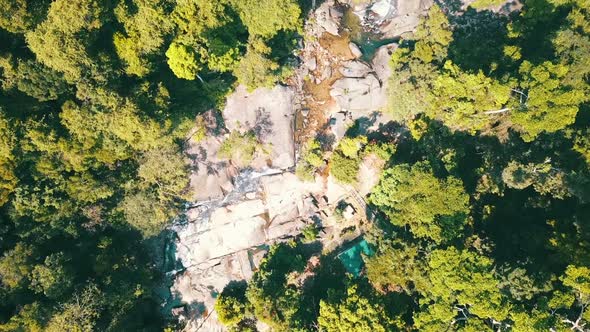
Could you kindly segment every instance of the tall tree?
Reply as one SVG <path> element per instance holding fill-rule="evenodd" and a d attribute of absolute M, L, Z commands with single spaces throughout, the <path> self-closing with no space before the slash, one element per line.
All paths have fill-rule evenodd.
<path fill-rule="evenodd" d="M 370 202 L 387 214 L 393 224 L 402 227 L 407 225 L 415 236 L 421 238 L 428 238 L 438 243 L 450 240 L 457 236 L 463 229 L 469 209 L 469 197 L 464 191 L 461 180 L 453 177 L 449 177 L 445 179 L 439 179 L 434 176 L 428 163 L 422 162 L 411 166 L 406 164 L 394 166 L 383 173 L 380 183 L 374 190 L 370 197 Z"/>
<path fill-rule="evenodd" d="M 320 301 L 320 315 L 318 318 L 318 323 L 321 330 L 332 332 L 359 331 L 372 331 L 383 332 L 396 330 L 403 327 L 403 323 L 395 320 L 397 319 L 388 316 L 387 308 L 375 298 L 370 298 L 361 293 L 356 285 L 350 285 L 344 294 L 333 293 L 328 299 Z"/>
<path fill-rule="evenodd" d="M 156 1 L 136 0 L 131 2 L 131 7 L 125 2 L 120 2 L 115 9 L 115 13 L 117 20 L 123 24 L 125 32 L 118 32 L 114 34 L 114 43 L 117 54 L 124 63 L 126 73 L 132 75 L 143 77 L 152 71 L 154 66 L 153 58 L 164 44 L 166 36 L 172 31 L 173 27 L 172 22 L 166 18 L 165 1 Z"/>
<path fill-rule="evenodd" d="M 9 195 L 15 188 L 18 180 L 14 172 L 15 164 L 15 158 L 13 154 L 13 150 L 16 143 L 14 134 L 10 126 L 1 109 L 0 110 L 0 207 L 8 201 Z"/>
<path fill-rule="evenodd" d="M 466 320 L 488 320 L 494 322 L 500 322 L 507 318 L 510 310 L 498 287 L 498 281 L 493 274 L 493 261 L 486 257 L 467 250 L 458 250 L 452 246 L 446 249 L 438 249 L 432 252 L 428 258 L 429 278 L 430 284 L 423 289 L 418 291 L 425 297 L 425 301 L 421 301 L 421 305 L 424 310 L 415 315 L 415 326 L 421 330 L 427 331 L 444 330 L 453 325 L 457 325 Z"/>
<path fill-rule="evenodd" d="M 535 65 L 525 60 L 520 67 L 519 71 L 523 78 L 519 86 L 524 90 L 525 100 L 521 107 L 515 110 L 510 120 L 520 128 L 524 140 L 531 141 L 543 132 L 551 133 L 560 130 L 573 123 L 578 112 L 580 104 L 588 100 L 582 87 L 576 86 L 569 86 L 563 82 L 569 70 L 567 66 L 560 64 L 555 64 L 547 61 L 539 65 Z"/>

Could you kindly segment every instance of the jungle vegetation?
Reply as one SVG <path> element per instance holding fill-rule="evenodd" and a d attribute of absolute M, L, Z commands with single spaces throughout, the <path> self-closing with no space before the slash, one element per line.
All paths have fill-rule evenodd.
<path fill-rule="evenodd" d="M 442 1 L 432 7 L 413 35 L 403 38 L 391 58 L 390 102 L 387 111 L 397 122 L 366 134 L 355 125 L 332 151 L 314 139 L 304 144 L 298 174 L 304 179 L 327 166 L 335 179 L 354 186 L 361 161 L 369 155 L 379 156 L 386 164 L 379 183 L 368 197 L 366 238 L 376 253 L 364 259 L 365 265 L 360 277 L 346 272 L 334 252 L 319 256 L 320 263 L 314 267 L 306 263 L 314 253 L 307 238 L 273 247 L 250 282 L 223 292 L 218 303 L 220 316 L 233 331 L 253 331 L 256 319 L 279 331 L 517 331 L 588 331 L 590 296 L 590 2 L 583 0 L 525 0 L 521 9 L 508 15 L 484 9 L 505 2 L 479 0 L 463 11 L 451 1 Z"/>
<path fill-rule="evenodd" d="M 461 11 L 448 0 L 432 7 L 414 35 L 404 38 L 393 55 L 389 113 L 397 121 L 374 134 L 353 131 L 330 152 L 314 140 L 305 145 L 300 173 L 307 174 L 327 164 L 336 179 L 353 184 L 361 159 L 373 153 L 386 163 L 381 180 L 369 196 L 367 216 L 376 216 L 364 235 L 377 254 L 366 258 L 361 276 L 348 275 L 334 255 L 323 255 L 305 283 L 296 282 L 306 270 L 318 229 L 307 229 L 303 239 L 272 247 L 250 283 L 231 283 L 220 295 L 216 307 L 220 320 L 234 331 L 255 331 L 256 319 L 279 331 L 586 331 L 590 315 L 590 73 L 590 3 L 586 0 L 524 0 L 522 9 L 507 16 L 471 8 Z M 292 71 L 292 51 L 301 32 L 306 5 L 292 0 L 0 0 L 0 319 L 0 331 L 160 331 L 173 323 L 165 321 L 159 311 L 161 299 L 153 293 L 162 280 L 150 245 L 177 215 L 188 196 L 188 161 L 182 150 L 186 135 L 200 113 L 220 107 L 223 98 L 238 83 L 252 89 L 284 80 Z M 228 145 L 246 144 L 245 162 L 261 148 L 247 136 L 234 136 Z M 481 8 L 499 3 L 494 0 L 477 0 L 473 6 Z"/>
<path fill-rule="evenodd" d="M 301 5 L 293 0 L 181 0 L 0 0 L 0 331 L 161 331 L 168 324 L 160 313 L 161 298 L 153 292 L 163 281 L 154 242 L 175 217 L 186 200 L 189 175 L 187 156 L 181 152 L 188 133 L 200 113 L 219 107 L 222 99 L 239 82 L 252 88 L 274 84 L 290 72 L 291 51 L 302 24 Z"/>

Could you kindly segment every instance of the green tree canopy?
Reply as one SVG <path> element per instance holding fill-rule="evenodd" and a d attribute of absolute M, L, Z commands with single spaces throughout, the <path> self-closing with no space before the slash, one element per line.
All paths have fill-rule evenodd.
<path fill-rule="evenodd" d="M 293 0 L 282 1 L 278 0 L 234 0 L 233 3 L 237 9 L 241 19 L 251 35 L 266 38 L 274 37 L 280 30 L 296 30 L 300 28 L 300 20 L 301 10 L 297 2 Z"/>
<path fill-rule="evenodd" d="M 424 310 L 414 316 L 415 326 L 421 330 L 432 331 L 455 324 L 463 319 L 483 320 L 492 319 L 496 321 L 501 321 L 507 318 L 510 308 L 506 304 L 498 286 L 498 281 L 493 274 L 493 261 L 487 257 L 465 250 L 460 251 L 453 247 L 435 250 L 428 256 L 429 283 L 425 288 L 419 291 L 427 300 L 421 303 Z"/>
<path fill-rule="evenodd" d="M 441 62 L 446 58 L 448 50 L 447 49 L 453 38 L 450 24 L 448 18 L 438 5 L 433 5 L 429 10 L 425 19 L 422 20 L 416 30 L 414 36 L 416 43 L 414 47 L 413 56 L 425 63 L 429 63 L 434 60 Z"/>
<path fill-rule="evenodd" d="M 165 53 L 168 59 L 168 64 L 173 73 L 180 78 L 189 80 L 193 80 L 197 77 L 198 73 L 202 68 L 198 65 L 195 52 L 185 45 L 173 42 Z"/>
<path fill-rule="evenodd" d="M 375 288 L 386 291 L 404 291 L 411 294 L 416 289 L 421 289 L 425 288 L 424 284 L 426 281 L 424 273 L 425 269 L 425 263 L 419 252 L 418 247 L 401 243 L 394 246 L 387 246 L 378 254 L 369 258 L 366 263 L 367 275 L 368 279 Z"/>
<path fill-rule="evenodd" d="M 521 128 L 523 139 L 530 141 L 537 137 L 540 133 L 545 132 L 551 133 L 560 130 L 573 123 L 578 112 L 580 104 L 588 100 L 582 88 L 564 85 L 564 80 L 569 70 L 568 66 L 546 62 L 536 66 L 525 60 L 520 67 L 519 71 L 523 78 L 519 86 L 526 91 L 526 101 L 522 107 L 514 111 L 511 117 L 512 122 Z"/>
<path fill-rule="evenodd" d="M 159 234 L 165 227 L 174 215 L 176 211 L 169 206 L 167 202 L 162 202 L 154 193 L 142 191 L 140 192 L 127 194 L 121 202 L 119 208 L 128 223 L 133 227 L 140 231 L 144 237 L 151 237 Z"/>
<path fill-rule="evenodd" d="M 12 131 L 7 120 L 4 116 L 0 108 L 0 206 L 4 205 L 8 200 L 8 196 L 15 188 L 18 180 L 14 172 L 15 162 L 15 158 L 13 154 L 13 150 L 16 142 Z"/>
<path fill-rule="evenodd" d="M 104 13 L 103 3 L 96 0 L 57 0 L 52 3 L 47 14 L 47 18 L 32 31 L 27 32 L 25 36 L 28 45 L 39 61 L 48 67 L 64 74 L 65 79 L 70 82 L 76 82 L 83 77 L 99 78 L 101 76 L 97 65 L 90 56 L 86 47 L 87 39 L 91 33 L 95 32 L 101 27 Z"/>
<path fill-rule="evenodd" d="M 33 1 L 29 0 L 0 0 L 0 8 L 3 8 L 0 12 L 0 27 L 12 33 L 23 33 L 32 28 L 39 20 L 47 6 L 48 2 L 44 0 Z"/>
<path fill-rule="evenodd" d="M 46 257 L 43 264 L 36 265 L 32 272 L 32 277 L 31 288 L 40 293 L 44 293 L 48 298 L 58 298 L 65 294 L 73 286 L 73 277 L 69 269 L 65 266 L 66 260 L 62 252 L 56 254 L 52 254 Z"/>
<path fill-rule="evenodd" d="M 246 304 L 247 300 L 245 294 L 247 283 L 230 282 L 224 289 L 217 299 L 215 305 L 215 309 L 218 315 L 220 322 L 227 326 L 235 326 L 243 320 L 245 319 L 246 311 Z"/>
<path fill-rule="evenodd" d="M 360 293 L 356 284 L 348 287 L 345 294 L 332 294 L 332 298 L 320 301 L 320 314 L 318 321 L 321 330 L 331 332 L 343 332 L 347 331 L 362 332 L 376 331 L 381 332 L 392 331 L 397 330 L 400 326 L 399 322 L 395 319 L 387 315 L 387 310 L 384 305 L 380 303 L 373 298 L 369 298 Z"/>
<path fill-rule="evenodd" d="M 64 303 L 59 313 L 52 317 L 46 326 L 46 331 L 51 332 L 66 331 L 70 332 L 85 331 L 92 331 L 96 325 L 104 305 L 104 295 L 95 284 L 90 284 L 73 298 L 71 302 Z"/>
<path fill-rule="evenodd" d="M 164 44 L 165 38 L 172 30 L 173 26 L 170 20 L 167 19 L 164 5 L 164 1 L 157 1 L 135 0 L 130 7 L 126 2 L 120 2 L 115 9 L 116 19 L 124 25 L 125 33 L 117 32 L 114 36 L 114 43 L 117 54 L 125 64 L 125 69 L 128 74 L 142 77 L 151 72 L 153 65 L 152 58 Z"/>
<path fill-rule="evenodd" d="M 30 280 L 32 269 L 31 261 L 34 261 L 34 253 L 32 247 L 19 242 L 15 247 L 5 253 L 0 259 L 0 280 L 2 284 L 10 288 L 14 288 L 21 287 Z"/>
<path fill-rule="evenodd" d="M 456 237 L 462 231 L 469 208 L 469 197 L 464 191 L 461 180 L 451 177 L 444 179 L 439 179 L 434 176 L 429 163 L 421 162 L 411 166 L 407 164 L 398 165 L 386 170 L 382 175 L 380 183 L 374 190 L 370 197 L 370 202 L 387 214 L 393 224 L 401 227 L 407 225 L 415 236 L 421 238 L 428 238 L 440 243 Z"/>
<path fill-rule="evenodd" d="M 433 88 L 429 96 L 429 107 L 426 114 L 435 119 L 439 119 L 446 125 L 453 129 L 467 131 L 473 133 L 484 128 L 495 120 L 494 113 L 508 111 L 505 107 L 510 98 L 511 91 L 510 87 L 502 84 L 496 80 L 485 76 L 481 71 L 476 74 L 470 74 L 463 71 L 449 60 L 444 65 L 444 71 L 436 79 L 433 84 Z"/>

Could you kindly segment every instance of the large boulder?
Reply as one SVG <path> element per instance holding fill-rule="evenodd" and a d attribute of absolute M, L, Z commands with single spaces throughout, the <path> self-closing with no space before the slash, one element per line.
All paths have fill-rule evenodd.
<path fill-rule="evenodd" d="M 346 77 L 357 78 L 361 78 L 366 76 L 372 71 L 371 67 L 360 61 L 350 60 L 342 62 L 342 67 L 339 68 L 339 72 Z"/>
<path fill-rule="evenodd" d="M 315 12 L 315 16 L 318 27 L 319 25 L 325 31 L 335 36 L 339 35 L 340 24 L 343 13 L 333 6 L 335 6 L 334 0 L 324 2 L 322 5 L 321 4 Z"/>
<path fill-rule="evenodd" d="M 184 151 L 191 157 L 192 163 L 189 188 L 190 196 L 192 201 L 202 201 L 222 198 L 225 193 L 233 189 L 232 178 L 234 171 L 226 161 L 218 158 L 218 152 L 222 142 L 222 138 L 211 135 L 201 141 L 197 142 L 191 137 L 188 141 L 187 149 Z"/>
<path fill-rule="evenodd" d="M 393 16 L 397 12 L 395 4 L 395 0 L 381 0 L 374 2 L 370 7 L 370 11 L 377 15 L 379 19 L 379 20 L 383 20 Z"/>
<path fill-rule="evenodd" d="M 380 47 L 376 52 L 372 60 L 372 66 L 380 81 L 385 84 L 392 73 L 390 64 L 391 56 L 398 46 L 396 43 L 392 43 Z"/>
<path fill-rule="evenodd" d="M 355 43 L 351 42 L 349 44 L 349 48 L 352 55 L 356 58 L 360 58 L 363 54 L 360 48 Z"/>
<path fill-rule="evenodd" d="M 332 86 L 330 94 L 337 102 L 340 107 L 345 110 L 375 111 L 380 109 L 385 106 L 386 97 L 379 81 L 376 76 L 372 74 L 368 74 L 366 77 L 360 78 L 345 77 L 335 82 Z"/>
<path fill-rule="evenodd" d="M 383 35 L 383 38 L 387 39 L 400 37 L 404 34 L 414 32 L 420 21 L 421 16 L 424 15 L 433 4 L 433 0 L 398 0 L 395 13 L 392 19 L 383 25 L 380 29 Z"/>
<path fill-rule="evenodd" d="M 238 86 L 233 94 L 227 98 L 226 106 L 222 113 L 226 127 L 231 131 L 238 131 L 242 133 L 253 131 L 261 142 L 269 146 L 270 152 L 271 167 L 284 169 L 293 166 L 295 162 L 295 150 L 293 138 L 293 126 L 295 94 L 292 88 L 278 85 L 271 89 L 261 88 L 249 93 L 244 86 Z M 261 164 L 266 164 L 266 158 Z"/>

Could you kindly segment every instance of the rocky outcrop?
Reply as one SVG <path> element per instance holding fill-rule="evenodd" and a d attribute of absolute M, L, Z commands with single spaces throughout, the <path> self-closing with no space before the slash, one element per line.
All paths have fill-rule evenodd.
<path fill-rule="evenodd" d="M 234 189 L 225 195 L 223 199 L 213 202 L 201 202 L 194 207 L 195 213 L 189 217 L 189 223 L 173 226 L 177 236 L 176 247 L 176 258 L 185 269 L 178 273 L 170 290 L 173 295 L 171 301 L 173 305 L 186 304 L 187 327 L 186 331 L 197 331 L 199 326 L 205 331 L 221 331 L 225 330 L 218 320 L 214 308 L 217 294 L 232 280 L 247 280 L 251 278 L 258 267 L 266 251 L 266 245 L 286 240 L 300 234 L 302 229 L 324 208 L 317 202 L 324 196 L 330 204 L 335 204 L 348 192 L 345 188 L 332 181 L 301 182 L 294 173 L 258 173 L 247 169 L 236 177 Z M 212 316 L 203 315 L 208 311 Z"/>
<path fill-rule="evenodd" d="M 185 153 L 190 157 L 191 165 L 189 192 L 192 201 L 201 201 L 221 198 L 227 192 L 233 190 L 232 177 L 236 175 L 236 170 L 228 164 L 227 160 L 219 159 L 218 152 L 224 138 L 216 133 L 223 131 L 217 121 L 217 116 L 214 111 L 209 111 L 202 115 L 201 119 L 197 118 L 197 127 L 187 136 Z M 204 140 L 198 132 L 204 129 L 206 133 Z"/>
<path fill-rule="evenodd" d="M 373 71 L 375 72 L 381 82 L 385 85 L 392 73 L 390 63 L 392 54 L 396 50 L 398 46 L 395 42 L 387 45 L 381 46 L 376 52 L 371 62 Z"/>
<path fill-rule="evenodd" d="M 291 88 L 283 86 L 276 86 L 272 89 L 261 88 L 249 93 L 244 86 L 238 86 L 233 94 L 227 98 L 226 106 L 222 113 L 226 127 L 231 131 L 238 131 L 242 133 L 253 131 L 261 143 L 267 144 L 270 150 L 270 166 L 266 161 L 267 157 L 262 157 L 262 160 L 254 161 L 252 166 L 270 167 L 284 169 L 294 166 L 295 148 L 293 138 L 294 100 L 294 92 Z"/>
<path fill-rule="evenodd" d="M 342 63 L 342 65 L 339 69 L 339 71 L 343 76 L 353 78 L 360 78 L 365 77 L 373 70 L 370 66 L 363 62 L 354 60 L 350 60 Z"/>
<path fill-rule="evenodd" d="M 397 38 L 407 33 L 413 32 L 420 22 L 420 17 L 425 14 L 428 9 L 432 6 L 434 0 L 398 0 L 396 6 L 394 15 L 382 24 L 380 31 L 385 39 Z"/>
<path fill-rule="evenodd" d="M 368 74 L 367 76 L 360 78 L 346 77 L 339 80 L 334 83 L 330 92 L 330 95 L 335 98 L 340 107 L 344 110 L 362 110 L 371 111 L 378 110 L 385 105 L 384 91 L 383 93 L 380 82 L 374 74 Z"/>
<path fill-rule="evenodd" d="M 335 36 L 339 36 L 340 23 L 343 13 L 333 5 L 335 4 L 333 0 L 330 0 L 323 3 L 315 12 L 315 18 L 318 26 L 322 28 L 326 32 L 331 34 Z"/>
<path fill-rule="evenodd" d="M 295 164 L 295 150 L 293 130 L 295 111 L 300 108 L 303 119 L 303 126 L 314 130 L 324 125 L 325 115 L 330 114 L 330 127 L 339 140 L 354 121 L 363 118 L 368 119 L 367 128 L 386 122 L 375 113 L 385 106 L 387 82 L 390 75 L 389 60 L 397 45 L 392 44 L 381 47 L 370 62 L 364 62 L 360 46 L 349 42 L 347 35 L 339 36 L 342 13 L 333 0 L 326 0 L 311 16 L 305 27 L 306 38 L 299 55 L 303 63 L 287 86 L 258 89 L 250 93 L 241 85 L 229 96 L 222 114 L 225 126 L 229 131 L 254 132 L 259 140 L 267 146 L 270 155 L 255 159 L 250 168 L 238 169 L 227 160 L 218 159 L 217 154 L 227 132 L 222 130 L 221 135 L 208 135 L 200 142 L 189 141 L 188 153 L 194 161 L 191 182 L 195 203 L 187 207 L 186 223 L 176 225 L 176 257 L 184 268 L 177 276 L 171 290 L 178 302 L 187 305 L 177 313 L 190 321 L 188 330 L 219 331 L 223 330 L 213 310 L 216 296 L 230 280 L 246 280 L 251 278 L 265 252 L 260 246 L 282 241 L 299 235 L 312 218 L 322 224 L 327 235 L 321 240 L 324 245 L 337 247 L 342 228 L 357 217 L 351 207 L 347 212 L 348 220 L 330 220 L 331 211 L 329 207 L 350 195 L 350 189 L 337 183 L 332 176 L 310 183 L 301 182 L 289 169 Z M 372 11 L 379 21 L 387 22 L 399 16 L 399 7 L 406 11 L 420 11 L 429 0 L 415 0 L 419 5 L 410 8 L 409 0 L 379 0 L 350 3 L 359 13 Z M 377 167 L 363 160 L 360 175 L 364 194 L 378 181 Z M 304 91 L 304 82 L 318 84 L 321 93 Z"/>

